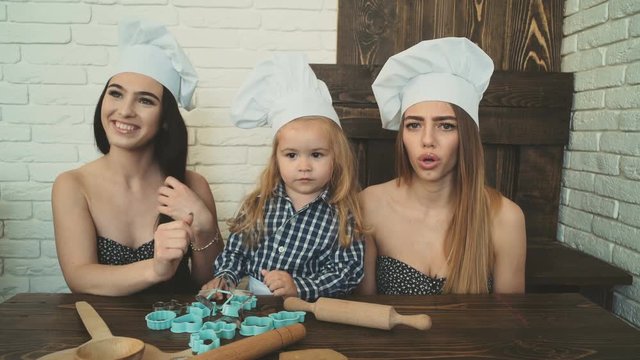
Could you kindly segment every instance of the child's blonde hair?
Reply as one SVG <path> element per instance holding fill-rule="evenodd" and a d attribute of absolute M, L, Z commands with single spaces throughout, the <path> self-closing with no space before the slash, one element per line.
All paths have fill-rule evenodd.
<path fill-rule="evenodd" d="M 325 133 L 328 137 L 333 158 L 333 169 L 331 178 L 328 185 L 330 190 L 329 204 L 333 205 L 337 211 L 339 238 L 340 246 L 345 247 L 350 245 L 352 241 L 348 234 L 350 217 L 353 221 L 353 227 L 354 238 L 359 239 L 366 233 L 362 218 L 362 214 L 357 197 L 360 188 L 357 177 L 355 158 L 349 142 L 341 128 L 333 121 L 324 117 L 316 116 L 305 116 L 292 121 L 298 121 L 319 120 L 325 126 Z M 237 215 L 228 221 L 230 232 L 241 234 L 245 245 L 251 247 L 257 246 L 264 233 L 264 211 L 266 203 L 273 197 L 274 191 L 281 180 L 281 176 L 277 164 L 278 135 L 276 134 L 273 141 L 271 155 L 267 165 L 261 174 L 260 179 L 255 189 L 245 197 Z"/>

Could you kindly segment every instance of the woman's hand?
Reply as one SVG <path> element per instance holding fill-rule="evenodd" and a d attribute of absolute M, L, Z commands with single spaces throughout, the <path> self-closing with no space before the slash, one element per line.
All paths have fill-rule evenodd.
<path fill-rule="evenodd" d="M 297 297 L 298 293 L 296 285 L 292 277 L 288 272 L 279 270 L 271 270 L 273 271 L 262 270 L 261 273 L 264 277 L 264 284 L 270 289 L 274 296 L 293 297 Z"/>
<path fill-rule="evenodd" d="M 164 185 L 159 188 L 158 193 L 158 200 L 159 202 L 158 211 L 162 214 L 169 216 L 175 220 L 181 220 L 185 221 L 189 218 L 189 214 L 193 214 L 193 220 L 192 224 L 194 231 L 210 231 L 213 223 L 213 221 L 211 213 L 199 196 L 187 186 L 175 178 L 170 176 L 165 179 Z"/>
<path fill-rule="evenodd" d="M 178 220 L 159 225 L 154 234 L 154 273 L 163 281 L 170 279 L 174 274 L 180 262 L 187 251 L 190 242 L 193 236 L 190 224 L 192 220 L 192 216 L 188 215 L 186 221 L 182 220 Z"/>

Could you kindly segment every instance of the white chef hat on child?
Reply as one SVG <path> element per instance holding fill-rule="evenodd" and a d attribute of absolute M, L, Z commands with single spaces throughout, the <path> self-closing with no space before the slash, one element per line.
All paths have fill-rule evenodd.
<path fill-rule="evenodd" d="M 232 103 L 231 108 L 231 121 L 239 128 L 272 127 L 274 134 L 283 126 L 291 121 L 304 116 L 322 116 L 330 119 L 340 125 L 339 117 L 332 105 L 332 100 L 328 89 L 324 82 L 318 79 L 308 63 L 307 58 L 304 54 L 275 54 L 274 56 L 259 63 L 248 76 Z"/>
<path fill-rule="evenodd" d="M 494 68 L 492 59 L 474 43 L 465 38 L 450 37 L 423 41 L 389 58 L 373 83 L 372 87 L 380 112 L 383 128 L 397 131 L 402 121 L 402 117 L 407 108 L 422 101 L 443 101 L 457 105 L 467 112 L 474 121 L 479 125 L 478 114 L 479 104 L 484 92 L 487 88 Z"/>
<path fill-rule="evenodd" d="M 151 77 L 167 88 L 176 99 L 177 103 L 187 110 L 192 110 L 192 98 L 198 79 L 196 72 L 185 53 L 165 26 L 148 20 L 131 20 L 122 21 L 119 25 L 119 61 L 115 73 L 132 72 L 141 74 Z"/>

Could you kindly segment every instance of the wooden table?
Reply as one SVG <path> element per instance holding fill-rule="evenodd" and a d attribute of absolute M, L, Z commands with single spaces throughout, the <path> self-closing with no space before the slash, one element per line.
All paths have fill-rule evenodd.
<path fill-rule="evenodd" d="M 331 348 L 353 359 L 416 359 L 439 358 L 526 359 L 640 359 L 640 332 L 580 295 L 573 294 L 537 294 L 517 295 L 402 297 L 383 296 L 365 297 L 350 297 L 349 299 L 393 305 L 400 314 L 428 313 L 433 319 L 433 328 L 429 332 L 400 327 L 387 331 L 316 321 L 310 313 L 306 318 L 307 338 L 287 349 Z M 89 336 L 75 310 L 74 302 L 84 300 L 92 304 L 108 325 L 114 335 L 138 338 L 155 345 L 166 351 L 187 349 L 188 335 L 147 329 L 144 318 L 155 301 L 168 299 L 150 295 L 114 298 L 73 294 L 19 294 L 0 305 L 0 359 L 35 359 L 47 353 L 76 346 L 88 340 Z M 260 297 L 258 303 L 259 313 L 264 314 L 281 309 L 281 298 Z M 191 296 L 177 296 L 178 301 L 191 301 Z"/>

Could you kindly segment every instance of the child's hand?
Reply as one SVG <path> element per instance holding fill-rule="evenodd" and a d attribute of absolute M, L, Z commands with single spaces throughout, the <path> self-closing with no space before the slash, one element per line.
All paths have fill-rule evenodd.
<path fill-rule="evenodd" d="M 209 290 L 213 289 L 228 290 L 228 284 L 226 280 L 222 275 L 211 280 L 205 284 L 200 288 L 203 290 Z M 225 294 L 221 293 L 217 293 L 213 298 L 213 300 L 221 300 L 223 299 Z"/>
<path fill-rule="evenodd" d="M 264 282 L 266 286 L 270 289 L 274 296 L 293 297 L 297 297 L 298 295 L 297 288 L 294 282 L 292 276 L 288 272 L 279 270 L 271 270 L 273 271 L 262 270 L 261 273 L 264 277 Z"/>

